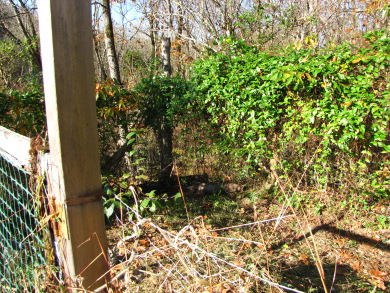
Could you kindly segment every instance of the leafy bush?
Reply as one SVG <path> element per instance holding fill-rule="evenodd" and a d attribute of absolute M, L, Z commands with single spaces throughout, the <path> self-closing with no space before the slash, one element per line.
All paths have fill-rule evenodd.
<path fill-rule="evenodd" d="M 297 178 L 305 177 L 302 183 L 311 186 L 314 182 L 322 188 L 343 184 L 341 177 L 347 173 L 362 176 L 368 181 L 367 172 L 374 173 L 389 165 L 390 142 L 389 127 L 390 119 L 389 96 L 390 39 L 387 31 L 368 33 L 357 45 L 345 44 L 337 46 L 331 45 L 316 52 L 310 38 L 303 44 L 276 52 L 263 51 L 258 48 L 245 45 L 242 41 L 228 40 L 225 44 L 223 50 L 195 63 L 193 70 L 193 81 L 196 85 L 192 93 L 195 97 L 193 105 L 213 126 L 220 148 L 237 156 L 246 158 L 249 167 L 258 171 L 269 164 L 271 158 L 278 159 L 291 176 L 295 172 Z M 382 180 L 380 186 L 384 187 L 389 183 Z"/>
<path fill-rule="evenodd" d="M 126 137 L 131 128 L 139 127 L 139 122 L 137 117 L 138 113 L 136 104 L 137 102 L 136 95 L 131 91 L 121 86 L 116 85 L 111 79 L 105 82 L 96 84 L 96 102 L 98 121 L 98 128 L 100 144 L 100 152 L 103 171 L 106 172 L 105 168 L 111 157 L 117 150 L 121 146 L 127 143 Z M 130 170 L 120 170 L 125 172 L 130 172 Z M 121 158 L 118 159 L 120 162 Z"/>
<path fill-rule="evenodd" d="M 137 113 L 137 107 L 136 105 L 137 101 L 135 93 L 121 86 L 115 85 L 111 79 L 103 83 L 98 83 L 96 86 L 96 103 L 98 116 L 103 119 L 105 123 L 125 126 L 135 121 Z"/>
<path fill-rule="evenodd" d="M 24 93 L 16 91 L 11 91 L 8 93 L 0 92 L 0 125 L 4 126 L 21 134 L 31 137 L 38 133 L 40 133 L 46 129 L 46 121 L 44 99 L 44 94 L 40 91 L 32 91 Z"/>
<path fill-rule="evenodd" d="M 138 108 L 145 124 L 153 129 L 159 129 L 161 125 L 175 126 L 185 112 L 185 109 L 188 102 L 188 98 L 186 98 L 186 94 L 189 88 L 188 82 L 179 76 L 173 77 L 169 77 L 151 76 L 153 77 L 144 78 L 135 88 L 135 92 L 137 92 L 139 96 L 138 103 Z"/>
<path fill-rule="evenodd" d="M 159 159 L 160 163 L 159 180 L 166 183 L 169 181 L 173 166 L 173 135 L 174 129 L 180 119 L 184 113 L 183 109 L 187 102 L 185 95 L 188 89 L 188 83 L 180 77 L 162 77 L 154 76 L 152 77 L 143 79 L 140 84 L 136 86 L 135 90 L 139 95 L 139 100 L 138 107 L 143 123 L 152 129 L 156 138 L 159 150 Z"/>
<path fill-rule="evenodd" d="M 120 177 L 116 177 L 111 175 L 102 177 L 102 182 L 105 194 L 104 198 L 104 212 L 108 220 L 112 219 L 113 216 L 126 216 L 130 218 L 134 216 L 134 212 L 129 212 L 129 207 L 141 215 L 153 214 L 159 211 L 167 210 L 174 207 L 181 207 L 183 203 L 182 198 L 180 193 L 178 193 L 172 197 L 168 197 L 167 193 L 161 194 L 157 194 L 155 190 L 153 190 L 147 193 L 143 194 L 141 189 L 136 182 L 135 178 L 130 174 L 125 174 Z"/>

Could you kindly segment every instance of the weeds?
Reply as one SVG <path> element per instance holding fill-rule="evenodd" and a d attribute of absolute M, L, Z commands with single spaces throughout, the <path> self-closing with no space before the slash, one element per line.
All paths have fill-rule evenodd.
<path fill-rule="evenodd" d="M 140 204 L 131 206 L 114 193 L 113 197 L 123 206 L 123 215 L 132 213 L 136 217 L 117 217 L 116 224 L 109 230 L 112 283 L 108 286 L 115 292 L 316 292 L 368 292 L 374 290 L 382 293 L 387 286 L 388 276 L 385 270 L 390 261 L 380 261 L 380 256 L 390 249 L 384 240 L 377 240 L 351 231 L 357 222 L 352 217 L 364 222 L 369 213 L 362 211 L 360 216 L 346 210 L 347 215 L 337 211 L 339 203 L 331 198 L 334 194 L 324 189 L 312 189 L 308 191 L 298 189 L 300 181 L 293 183 L 292 179 L 279 165 L 274 171 L 281 195 L 279 201 L 274 200 L 273 192 L 267 195 L 258 193 L 255 189 L 246 191 L 241 195 L 249 199 L 244 205 L 240 205 L 239 200 L 232 200 L 230 196 L 218 194 L 200 197 L 188 196 L 180 185 L 181 192 L 175 199 L 185 199 L 186 207 L 181 200 L 174 207 L 167 205 L 153 213 L 141 214 L 141 200 L 136 189 L 132 189 L 133 199 Z M 386 224 L 386 210 L 379 209 L 375 217 L 380 225 Z M 372 257 L 372 262 L 368 261 L 360 254 L 361 250 Z M 304 169 L 309 170 L 310 161 Z M 155 192 L 151 198 L 158 197 Z"/>

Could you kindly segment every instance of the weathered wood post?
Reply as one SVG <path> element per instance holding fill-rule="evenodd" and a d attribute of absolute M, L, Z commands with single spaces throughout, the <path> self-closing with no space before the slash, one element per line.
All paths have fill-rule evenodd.
<path fill-rule="evenodd" d="M 84 287 L 91 290 L 104 284 L 108 277 L 107 246 L 102 201 L 102 190 L 101 185 L 94 86 L 93 50 L 92 41 L 91 0 L 39 0 L 38 7 L 46 107 L 50 149 L 49 178 L 49 194 L 54 198 L 60 224 L 56 237 L 61 261 L 69 284 Z"/>

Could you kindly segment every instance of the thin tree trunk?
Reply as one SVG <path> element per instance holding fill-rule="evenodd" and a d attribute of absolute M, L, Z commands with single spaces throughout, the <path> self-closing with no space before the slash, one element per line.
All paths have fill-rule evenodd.
<path fill-rule="evenodd" d="M 152 50 L 151 52 L 152 64 L 152 73 L 153 75 L 157 68 L 156 61 L 156 29 L 157 27 L 156 22 L 152 16 L 149 17 L 150 31 L 150 38 Z"/>
<path fill-rule="evenodd" d="M 160 166 L 161 170 L 160 177 L 160 181 L 165 182 L 169 180 L 172 171 L 173 165 L 173 159 L 172 155 L 173 147 L 172 139 L 173 135 L 173 128 L 169 125 L 162 123 L 159 128 L 156 132 L 156 135 L 160 152 Z"/>
<path fill-rule="evenodd" d="M 166 37 L 162 38 L 162 65 L 163 75 L 167 77 L 171 77 L 172 71 L 170 55 L 170 38 Z"/>
<path fill-rule="evenodd" d="M 160 153 L 160 157 L 161 173 L 160 180 L 164 181 L 168 181 L 171 174 L 172 169 L 173 157 L 172 155 L 173 147 L 172 139 L 173 135 L 173 129 L 171 125 L 163 121 L 158 129 L 156 134 L 159 146 Z M 170 38 L 164 37 L 162 40 L 162 67 L 163 73 L 167 78 L 171 77 L 172 71 L 170 56 Z"/>
<path fill-rule="evenodd" d="M 111 14 L 111 8 L 109 0 L 102 0 L 102 15 L 104 24 L 105 42 L 109 73 L 111 79 L 118 85 L 122 84 L 120 74 L 119 63 L 115 46 L 113 26 Z M 120 123 L 118 126 L 118 133 L 119 137 L 118 144 L 118 151 L 114 153 L 110 160 L 118 154 L 124 156 L 126 167 L 129 171 L 131 167 L 131 163 L 130 158 L 126 154 L 126 152 L 122 152 L 119 150 L 123 149 L 127 150 L 131 149 L 131 145 L 127 145 L 127 140 L 126 138 L 127 130 Z"/>
<path fill-rule="evenodd" d="M 100 82 L 107 80 L 108 77 L 105 69 L 104 62 L 103 53 L 101 53 L 100 38 L 99 33 L 100 29 L 99 24 L 99 17 L 100 19 L 99 12 L 99 7 L 101 6 L 95 6 L 95 8 L 93 11 L 93 17 L 95 25 L 93 32 L 94 49 L 96 57 L 97 63 L 98 69 L 97 67 L 99 79 Z"/>
<path fill-rule="evenodd" d="M 120 75 L 119 64 L 115 47 L 113 27 L 111 15 L 111 9 L 109 0 L 102 0 L 101 5 L 102 3 L 102 15 L 104 24 L 105 42 L 110 78 L 114 80 L 117 84 L 121 84 L 121 79 Z"/>
<path fill-rule="evenodd" d="M 118 148 L 116 152 L 111 155 L 111 156 L 105 163 L 102 167 L 102 170 L 104 173 L 109 172 L 115 168 L 121 161 L 124 157 L 125 159 L 125 163 L 128 170 L 126 171 L 131 171 L 131 162 L 130 158 L 126 154 L 132 149 L 134 144 L 128 144 L 124 134 L 124 129 L 120 125 L 119 129 L 120 139 L 118 143 Z"/>
<path fill-rule="evenodd" d="M 99 51 L 99 43 L 97 40 L 97 36 L 94 36 L 94 48 L 97 60 L 97 64 L 99 72 L 100 80 L 101 81 L 103 81 L 107 79 L 107 74 L 105 70 L 103 62 L 102 57 Z"/>
<path fill-rule="evenodd" d="M 183 10 L 181 6 L 179 6 L 178 9 L 179 16 L 178 23 L 178 32 L 179 42 L 177 46 L 178 58 L 177 72 L 183 77 L 185 77 L 185 72 L 182 60 L 182 48 L 181 39 L 183 34 L 184 22 Z"/>

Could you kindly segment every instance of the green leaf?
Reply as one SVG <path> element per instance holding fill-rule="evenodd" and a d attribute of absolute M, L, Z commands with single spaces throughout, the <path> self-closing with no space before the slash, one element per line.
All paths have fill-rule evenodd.
<path fill-rule="evenodd" d="M 156 190 L 153 190 L 147 193 L 146 194 L 147 196 L 152 198 L 156 197 Z"/>
<path fill-rule="evenodd" d="M 146 208 L 149 204 L 151 201 L 150 199 L 143 199 L 141 202 L 140 206 L 144 208 Z"/>
<path fill-rule="evenodd" d="M 126 181 L 122 181 L 119 185 L 121 188 L 126 189 L 129 187 L 128 183 Z"/>
<path fill-rule="evenodd" d="M 390 145 L 383 145 L 384 152 L 383 150 L 382 153 L 390 153 Z"/>
<path fill-rule="evenodd" d="M 140 180 L 148 180 L 149 178 L 149 176 L 141 174 L 142 175 L 139 175 L 135 176 L 135 179 Z"/>
<path fill-rule="evenodd" d="M 105 206 L 104 211 L 105 214 L 108 219 L 113 215 L 115 209 L 115 205 L 113 202 L 107 209 Z"/>
<path fill-rule="evenodd" d="M 128 139 L 129 139 L 136 135 L 136 132 L 131 132 L 125 137 Z"/>
<path fill-rule="evenodd" d="M 176 193 L 174 197 L 174 199 L 175 201 L 181 199 L 182 197 L 181 193 Z"/>
<path fill-rule="evenodd" d="M 152 201 L 151 205 L 149 209 L 152 213 L 156 212 L 157 208 L 156 203 L 155 205 L 155 201 Z"/>

